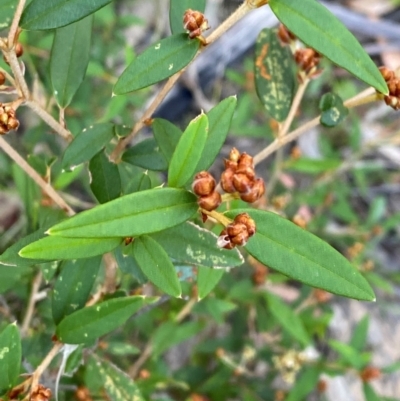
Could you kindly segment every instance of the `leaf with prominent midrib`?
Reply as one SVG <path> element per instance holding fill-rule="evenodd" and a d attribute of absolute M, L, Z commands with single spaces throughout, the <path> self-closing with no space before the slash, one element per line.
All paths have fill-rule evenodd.
<path fill-rule="evenodd" d="M 67 107 L 84 79 L 89 61 L 93 16 L 88 17 L 71 25 L 56 30 L 53 42 L 50 59 L 50 77 L 54 96 L 58 104 L 62 108 Z"/>
<path fill-rule="evenodd" d="M 63 259 L 68 260 L 85 258 L 103 254 L 113 250 L 122 243 L 122 238 L 114 237 L 108 238 L 104 237 L 98 238 L 75 238 L 51 236 L 47 236 L 26 246 L 19 251 L 19 255 L 24 258 L 35 259 L 58 260 Z"/>
<path fill-rule="evenodd" d="M 152 45 L 136 58 L 125 70 L 119 78 L 113 89 L 114 95 L 122 95 L 149 86 L 165 79 L 173 75 L 189 64 L 196 54 L 200 46 L 200 41 L 196 39 L 189 39 L 188 34 L 177 34 L 168 37 Z"/>
<path fill-rule="evenodd" d="M 336 64 L 345 69 L 361 80 L 375 88 L 382 93 L 387 94 L 388 90 L 387 86 L 382 76 L 374 63 L 357 40 L 336 17 L 316 0 L 270 0 L 269 4 L 272 10 L 279 20 L 295 35 L 306 44 L 325 56 Z"/>
<path fill-rule="evenodd" d="M 43 30 L 59 28 L 65 26 L 82 19 L 110 3 L 113 0 L 92 0 L 88 1 L 76 0 L 32 0 L 24 10 L 21 19 L 20 25 L 23 29 L 30 30 Z"/>
<path fill-rule="evenodd" d="M 62 270 L 54 286 L 52 301 L 52 313 L 54 322 L 57 324 L 66 316 L 84 307 L 94 283 L 98 273 L 102 259 L 100 255 L 96 257 L 63 262 L 62 266 Z"/>
<path fill-rule="evenodd" d="M 231 217 L 244 212 L 248 213 L 256 222 L 256 234 L 250 238 L 245 248 L 250 254 L 262 263 L 292 278 L 312 286 L 340 295 L 352 298 L 371 301 L 375 300 L 374 292 L 366 280 L 346 258 L 324 241 L 293 223 L 271 212 L 251 209 L 242 209 L 228 212 L 227 216 Z"/>
<path fill-rule="evenodd" d="M 147 304 L 154 301 L 154 298 L 145 298 L 141 296 L 124 297 L 116 298 L 96 304 L 92 306 L 86 307 L 65 317 L 57 327 L 56 332 L 57 339 L 63 343 L 74 344 L 78 344 L 90 342 L 111 331 L 123 325 L 134 313 Z"/>
<path fill-rule="evenodd" d="M 202 156 L 203 150 L 207 139 L 208 131 L 208 119 L 205 114 L 201 114 L 191 121 L 180 138 L 171 159 L 168 172 L 168 184 L 172 187 L 182 187 L 191 179 Z"/>
<path fill-rule="evenodd" d="M 191 218 L 196 212 L 198 208 L 195 195 L 185 190 L 173 188 L 155 188 L 126 195 L 78 214 L 50 228 L 48 232 L 51 236 L 70 237 L 88 237 L 92 238 L 115 237 L 132 237 L 155 232 L 177 225 Z"/>
<path fill-rule="evenodd" d="M 257 94 L 260 100 L 271 117 L 280 122 L 286 119 L 290 109 L 292 102 L 296 85 L 295 80 L 295 64 L 289 47 L 282 44 L 278 38 L 276 30 L 266 28 L 261 31 L 257 39 L 256 45 L 254 67 L 254 77 Z"/>
<path fill-rule="evenodd" d="M 150 237 L 145 235 L 134 239 L 132 250 L 132 255 L 146 277 L 153 283 L 163 291 L 171 296 L 178 297 L 181 295 L 181 288 L 174 265 L 172 263 L 165 250 L 155 240 Z"/>

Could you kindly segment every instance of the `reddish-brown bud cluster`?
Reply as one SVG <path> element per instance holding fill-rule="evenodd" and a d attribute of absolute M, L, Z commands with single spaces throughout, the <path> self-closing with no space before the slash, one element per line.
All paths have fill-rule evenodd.
<path fill-rule="evenodd" d="M 363 382 L 369 382 L 372 380 L 379 378 L 381 375 L 381 371 L 379 368 L 371 366 L 367 366 L 361 371 L 360 376 Z"/>
<path fill-rule="evenodd" d="M 195 175 L 192 187 L 192 189 L 195 194 L 199 196 L 198 201 L 198 205 L 202 208 L 208 211 L 214 210 L 220 205 L 222 200 L 219 192 L 215 190 L 216 186 L 216 182 L 212 175 L 206 171 L 202 171 Z"/>
<path fill-rule="evenodd" d="M 313 49 L 311 48 L 300 48 L 302 49 L 297 49 L 294 55 L 295 60 L 300 69 L 306 73 L 306 74 L 310 73 L 313 69 L 317 67 L 319 63 L 321 58 L 320 54 Z"/>
<path fill-rule="evenodd" d="M 227 249 L 232 249 L 237 245 L 241 246 L 245 245 L 250 237 L 256 233 L 256 227 L 255 222 L 247 213 L 243 213 L 236 216 L 233 222 L 223 229 L 218 239 L 217 244 L 219 247 Z"/>
<path fill-rule="evenodd" d="M 0 103 L 0 135 L 2 135 L 6 134 L 11 130 L 15 130 L 19 127 L 19 122 L 16 118 L 15 110 L 12 107 L 4 105 L 5 104 Z"/>
<path fill-rule="evenodd" d="M 183 19 L 184 29 L 188 31 L 191 39 L 198 37 L 202 35 L 203 31 L 209 29 L 208 21 L 205 17 L 203 13 L 190 9 L 185 11 Z"/>
<path fill-rule="evenodd" d="M 30 400 L 33 401 L 49 401 L 51 397 L 52 393 L 50 389 L 43 386 L 43 385 L 40 384 L 32 391 Z"/>
<path fill-rule="evenodd" d="M 6 80 L 5 74 L 4 73 L 0 71 L 0 86 L 4 84 Z"/>
<path fill-rule="evenodd" d="M 380 67 L 379 69 L 388 86 L 389 94 L 384 96 L 384 100 L 386 104 L 396 110 L 400 109 L 400 78 L 396 77 L 395 72 L 385 67 Z"/>
<path fill-rule="evenodd" d="M 80 388 L 79 386 L 75 392 L 75 398 L 79 401 L 93 401 L 93 400 L 87 387 L 85 387 L 81 386 Z"/>
<path fill-rule="evenodd" d="M 263 179 L 255 176 L 254 166 L 252 157 L 246 153 L 240 154 L 236 148 L 233 148 L 231 152 L 228 160 L 225 160 L 225 169 L 221 176 L 221 186 L 225 192 L 230 193 L 238 192 L 242 200 L 249 203 L 252 203 L 260 199 L 265 192 L 265 185 Z"/>
<path fill-rule="evenodd" d="M 278 30 L 277 34 L 282 43 L 289 44 L 295 40 L 296 40 L 296 36 L 291 32 L 282 24 L 280 24 Z"/>

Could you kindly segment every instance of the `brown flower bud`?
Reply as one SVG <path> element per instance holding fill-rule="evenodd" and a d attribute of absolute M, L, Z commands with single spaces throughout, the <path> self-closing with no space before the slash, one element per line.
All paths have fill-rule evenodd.
<path fill-rule="evenodd" d="M 216 186 L 216 182 L 212 175 L 206 171 L 202 171 L 195 175 L 194 180 L 192 185 L 192 189 L 195 194 L 199 196 L 205 196 L 211 194 L 214 190 Z"/>
<path fill-rule="evenodd" d="M 17 57 L 21 57 L 23 54 L 24 50 L 22 44 L 18 42 L 15 47 L 15 52 Z"/>
<path fill-rule="evenodd" d="M 211 211 L 216 209 L 221 204 L 222 200 L 221 195 L 219 192 L 215 191 L 210 194 L 209 195 L 198 198 L 197 202 L 200 207 L 208 211 Z"/>
<path fill-rule="evenodd" d="M 317 391 L 320 393 L 325 393 L 328 387 L 328 384 L 326 380 L 321 379 L 321 380 L 318 381 L 317 386 Z"/>
<path fill-rule="evenodd" d="M 333 294 L 324 290 L 320 289 L 314 289 L 313 292 L 313 296 L 318 303 L 326 303 L 330 301 L 332 299 L 333 295 Z"/>
<path fill-rule="evenodd" d="M 246 244 L 249 238 L 249 234 L 248 234 L 246 225 L 245 225 L 241 223 L 232 223 L 226 227 L 231 243 L 235 245 L 239 245 L 241 246 Z"/>
<path fill-rule="evenodd" d="M 393 71 L 388 69 L 388 68 L 384 66 L 380 66 L 379 69 L 381 73 L 381 74 L 385 80 L 387 82 L 396 77 Z"/>
<path fill-rule="evenodd" d="M 251 166 L 250 166 L 239 164 L 235 172 L 237 174 L 245 174 L 249 179 L 254 180 L 255 176 L 255 172 L 253 167 Z"/>
<path fill-rule="evenodd" d="M 300 214 L 296 214 L 292 219 L 293 223 L 300 227 L 304 229 L 306 228 L 307 224 L 306 220 Z"/>
<path fill-rule="evenodd" d="M 235 163 L 237 163 L 239 159 L 240 155 L 240 153 L 236 148 L 232 148 L 229 155 L 229 160 Z"/>
<path fill-rule="evenodd" d="M 5 82 L 6 78 L 3 72 L 0 71 L 0 85 L 3 85 Z"/>
<path fill-rule="evenodd" d="M 224 159 L 224 163 L 226 171 L 227 169 L 231 169 L 234 173 L 236 171 L 237 167 L 237 162 L 233 161 L 232 161 L 229 159 Z"/>
<path fill-rule="evenodd" d="M 388 83 L 387 82 L 390 95 L 395 95 L 397 90 L 397 86 L 399 81 L 397 78 L 393 78 L 395 79 L 391 79 Z"/>
<path fill-rule="evenodd" d="M 201 12 L 192 10 L 193 9 L 189 9 L 185 11 L 183 18 L 184 29 L 189 32 L 189 37 L 192 39 L 201 35 L 203 31 L 209 29 L 208 21 Z"/>
<path fill-rule="evenodd" d="M 241 154 L 238 160 L 238 167 L 249 167 L 254 168 L 253 157 L 244 152 L 244 153 Z"/>
<path fill-rule="evenodd" d="M 0 125 L 0 135 L 4 135 L 8 133 L 8 130 L 4 128 L 4 127 Z"/>
<path fill-rule="evenodd" d="M 250 192 L 252 188 L 254 183 L 254 179 L 249 178 L 246 174 L 239 174 L 235 173 L 233 176 L 233 185 L 238 192 L 241 193 L 246 193 Z"/>
<path fill-rule="evenodd" d="M 364 368 L 360 374 L 360 376 L 363 382 L 368 382 L 375 379 L 380 377 L 381 375 L 381 371 L 379 368 L 370 366 L 368 366 Z"/>
<path fill-rule="evenodd" d="M 265 192 L 265 187 L 264 180 L 261 178 L 257 178 L 254 182 L 253 186 L 249 192 L 240 194 L 240 198 L 244 201 L 250 203 L 252 203 L 256 201 L 262 197 Z"/>
<path fill-rule="evenodd" d="M 233 193 L 237 191 L 236 190 L 233 184 L 234 169 L 230 169 L 230 168 L 222 172 L 221 179 L 221 186 L 225 192 L 229 193 Z"/>
<path fill-rule="evenodd" d="M 286 44 L 290 44 L 292 41 L 296 39 L 295 35 L 294 35 L 282 24 L 280 24 L 278 30 L 277 34 L 279 38 L 282 42 Z"/>
<path fill-rule="evenodd" d="M 256 231 L 256 225 L 254 220 L 246 213 L 242 213 L 238 215 L 237 215 L 234 220 L 235 223 L 241 223 L 245 225 L 247 229 L 247 231 L 249 235 L 250 236 L 254 235 Z"/>
<path fill-rule="evenodd" d="M 0 114 L 0 124 L 6 126 L 8 123 L 9 117 L 7 113 L 5 112 L 4 112 Z"/>
<path fill-rule="evenodd" d="M 12 117 L 8 119 L 7 128 L 10 130 L 16 130 L 19 126 L 19 122 L 16 118 Z"/>
<path fill-rule="evenodd" d="M 226 228 L 222 230 L 217 240 L 217 246 L 221 248 L 228 249 L 232 249 L 236 246 L 230 241 L 230 238 L 227 232 L 227 230 Z"/>

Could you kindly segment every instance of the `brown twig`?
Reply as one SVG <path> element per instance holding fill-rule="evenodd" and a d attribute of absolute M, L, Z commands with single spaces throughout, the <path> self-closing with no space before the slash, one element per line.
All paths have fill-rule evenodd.
<path fill-rule="evenodd" d="M 320 123 L 320 115 L 304 124 L 295 130 L 285 136 L 281 138 L 280 137 L 276 138 L 273 142 L 260 152 L 254 156 L 254 164 L 256 165 L 264 160 L 278 149 L 296 139 L 306 132 Z M 350 99 L 344 102 L 344 105 L 349 108 L 353 108 L 379 99 L 379 96 L 374 94 L 376 89 L 369 88 L 364 91 Z"/>
<path fill-rule="evenodd" d="M 67 204 L 59 194 L 55 191 L 53 187 L 42 178 L 19 154 L 12 146 L 8 144 L 4 138 L 0 136 L 0 146 L 11 159 L 20 167 L 24 170 L 24 171 L 54 202 L 70 216 L 75 214 L 74 210 Z"/>
<path fill-rule="evenodd" d="M 20 332 L 22 337 L 25 337 L 29 328 L 33 315 L 37 299 L 36 298 L 38 292 L 42 281 L 42 272 L 39 270 L 32 283 L 31 293 L 29 299 L 28 306 L 22 323 Z"/>
<path fill-rule="evenodd" d="M 10 49 L 14 47 L 15 43 L 15 39 L 18 29 L 20 20 L 26 1 L 27 0 L 20 0 L 16 9 L 11 25 L 8 36 L 8 45 Z"/>
<path fill-rule="evenodd" d="M 144 126 L 147 119 L 149 119 L 165 97 L 173 87 L 187 67 L 170 77 L 164 86 L 133 128 L 132 132 L 126 137 L 121 139 L 117 144 L 110 156 L 110 160 L 116 162 L 126 147 Z M 208 45 L 212 43 L 216 40 L 239 20 L 250 11 L 262 4 L 256 5 L 252 4 L 250 0 L 245 0 L 238 9 L 231 14 L 227 19 L 206 38 L 206 44 Z M 192 61 L 205 49 L 205 45 L 199 49 Z M 261 1 L 257 0 L 257 3 L 261 3 L 265 4 L 264 0 Z"/>

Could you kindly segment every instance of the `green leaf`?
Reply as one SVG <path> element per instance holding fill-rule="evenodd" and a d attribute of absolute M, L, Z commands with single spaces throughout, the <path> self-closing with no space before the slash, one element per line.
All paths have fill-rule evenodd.
<path fill-rule="evenodd" d="M 151 341 L 153 348 L 153 356 L 156 358 L 173 346 L 178 344 L 194 336 L 200 332 L 204 327 L 203 323 L 199 322 L 190 322 L 182 324 L 179 324 L 173 321 L 167 321 L 159 327 L 153 335 Z"/>
<path fill-rule="evenodd" d="M 114 133 L 113 125 L 109 123 L 95 124 L 79 133 L 69 145 L 64 153 L 62 163 L 63 169 L 72 169 L 82 163 L 88 161 L 108 144 L 113 137 Z"/>
<path fill-rule="evenodd" d="M 365 315 L 358 323 L 352 334 L 351 340 L 349 345 L 355 349 L 360 352 L 365 348 L 367 340 L 368 329 L 369 325 L 369 316 Z"/>
<path fill-rule="evenodd" d="M 289 112 L 293 99 L 296 85 L 295 76 L 295 66 L 292 54 L 289 47 L 281 43 L 278 37 L 275 29 L 264 28 L 260 33 L 257 39 L 256 45 L 254 65 L 254 73 L 255 85 L 258 97 L 271 117 L 280 122 L 285 120 Z"/>
<path fill-rule="evenodd" d="M 21 359 L 21 341 L 19 331 L 15 323 L 13 324 L 9 324 L 0 334 L 0 361 L 1 359 L 0 368 L 0 395 L 12 388 L 15 384 L 20 373 Z"/>
<path fill-rule="evenodd" d="M 306 158 L 302 157 L 296 160 L 290 160 L 285 164 L 285 168 L 292 170 L 310 174 L 320 174 L 338 168 L 342 164 L 342 160 L 328 159 L 318 159 Z"/>
<path fill-rule="evenodd" d="M 153 138 L 149 138 L 132 147 L 125 151 L 122 157 L 122 160 L 127 163 L 150 170 L 159 171 L 165 171 L 168 169 L 168 165 L 167 161 L 162 153 L 158 147 L 157 142 Z"/>
<path fill-rule="evenodd" d="M 171 31 L 174 34 L 185 32 L 183 25 L 183 17 L 186 10 L 191 9 L 204 13 L 206 2 L 206 0 L 170 0 L 170 7 L 169 14 Z"/>
<path fill-rule="evenodd" d="M 329 346 L 334 350 L 349 364 L 356 369 L 360 370 L 366 366 L 370 362 L 371 358 L 371 354 L 366 352 L 361 352 L 350 345 L 341 342 L 336 340 L 329 340 Z"/>
<path fill-rule="evenodd" d="M 277 17 L 289 30 L 306 44 L 325 56 L 333 62 L 348 71 L 356 77 L 375 88 L 382 93 L 387 94 L 388 90 L 387 86 L 382 76 L 376 66 L 357 40 L 336 17 L 316 0 L 270 0 L 269 4 L 272 10 Z"/>
<path fill-rule="evenodd" d="M 141 308 L 155 299 L 149 298 L 146 299 L 141 296 L 124 297 L 116 298 L 96 304 L 92 306 L 81 309 L 65 317 L 56 328 L 56 335 L 58 340 L 64 343 L 73 344 L 87 343 L 96 339 L 108 333 L 121 326 L 136 312 Z"/>
<path fill-rule="evenodd" d="M 80 20 L 110 3 L 113 0 L 94 0 L 82 2 L 81 0 L 52 0 L 52 2 L 40 0 L 33 0 L 25 9 L 22 15 L 20 25 L 23 29 L 30 30 L 43 30 L 59 28 Z"/>
<path fill-rule="evenodd" d="M 89 237 L 93 238 L 112 237 L 132 237 L 155 232 L 177 225 L 191 218 L 196 212 L 198 208 L 195 195 L 182 189 L 168 188 L 156 188 L 133 193 L 119 198 L 78 214 L 52 227 L 48 232 L 51 236 L 70 237 Z"/>
<path fill-rule="evenodd" d="M 223 100 L 208 112 L 207 114 L 209 126 L 208 135 L 201 158 L 197 166 L 195 171 L 207 170 L 211 166 L 218 155 L 225 141 L 229 131 L 234 112 L 237 104 L 237 100 L 236 96 L 232 96 Z"/>
<path fill-rule="evenodd" d="M 344 106 L 343 101 L 339 96 L 332 93 L 326 93 L 320 100 L 319 107 L 321 111 L 320 123 L 326 127 L 334 127 L 341 123 L 347 116 L 350 111 Z"/>
<path fill-rule="evenodd" d="M 205 114 L 201 114 L 190 122 L 188 126 L 182 135 L 177 145 L 169 165 L 168 176 L 168 184 L 172 187 L 182 187 L 191 179 L 196 170 L 197 165 L 200 160 L 207 139 L 208 131 L 208 119 Z"/>
<path fill-rule="evenodd" d="M 88 17 L 71 25 L 56 30 L 50 57 L 50 77 L 54 95 L 58 105 L 62 108 L 67 107 L 84 79 L 89 61 L 93 16 Z"/>
<path fill-rule="evenodd" d="M 89 169 L 91 178 L 90 187 L 97 199 L 101 203 L 105 203 L 117 198 L 121 195 L 122 188 L 121 187 L 121 181 L 118 166 L 110 161 L 103 151 L 101 151 L 91 159 L 89 165 Z"/>
<path fill-rule="evenodd" d="M 0 5 L 0 31 L 6 28 L 11 24 L 12 18 L 15 12 L 16 7 L 18 3 L 18 0 L 2 0 L 1 4 Z"/>
<path fill-rule="evenodd" d="M 246 211 L 256 221 L 257 233 L 248 242 L 245 248 L 250 254 L 262 263 L 292 278 L 312 286 L 340 295 L 352 298 L 371 301 L 375 300 L 374 292 L 364 278 L 350 262 L 341 254 L 321 239 L 274 213 L 259 210 L 245 209 L 227 213 L 232 216 Z"/>
<path fill-rule="evenodd" d="M 382 398 L 376 394 L 376 393 L 372 386 L 368 383 L 363 383 L 363 389 L 366 401 L 382 401 Z"/>
<path fill-rule="evenodd" d="M 232 267 L 240 265 L 244 262 L 243 257 L 237 249 L 233 250 L 228 250 L 217 247 L 217 236 L 211 232 L 192 223 L 187 222 L 151 235 L 151 237 L 159 243 L 166 251 L 170 257 L 177 261 L 185 263 L 213 267 Z"/>
<path fill-rule="evenodd" d="M 62 269 L 61 273 L 58 277 L 54 287 L 52 299 L 52 313 L 54 322 L 57 324 L 66 316 L 84 307 L 99 271 L 101 260 L 101 256 L 96 256 L 98 257 L 77 260 L 67 261 L 62 264 Z"/>
<path fill-rule="evenodd" d="M 108 252 L 116 248 L 122 241 L 122 239 L 113 237 L 111 238 L 104 237 L 98 238 L 81 238 L 77 237 L 73 238 L 66 237 L 48 236 L 26 246 L 20 250 L 19 255 L 24 258 L 54 260 L 64 259 L 68 260 L 85 258 L 100 255 Z"/>
<path fill-rule="evenodd" d="M 13 266 L 24 267 L 42 263 L 49 261 L 45 259 L 41 259 L 29 260 L 25 259 L 19 255 L 20 250 L 26 246 L 46 236 L 43 229 L 39 229 L 33 233 L 26 236 L 21 239 L 14 244 L 5 251 L 0 257 L 0 265 Z"/>
<path fill-rule="evenodd" d="M 134 239 L 133 246 L 133 251 L 132 255 L 144 274 L 149 280 L 163 291 L 168 294 L 175 297 L 181 297 L 181 288 L 174 265 L 172 263 L 165 250 L 155 240 L 148 236 L 141 236 Z"/>
<path fill-rule="evenodd" d="M 22 276 L 27 274 L 32 270 L 26 266 L 4 266 L 0 264 L 0 295 L 11 289 L 15 286 L 22 281 L 21 280 Z"/>
<path fill-rule="evenodd" d="M 147 190 L 152 188 L 152 183 L 147 171 L 144 172 L 139 174 L 133 177 L 133 178 L 128 184 L 125 189 L 125 194 Z"/>
<path fill-rule="evenodd" d="M 274 295 L 270 293 L 266 293 L 265 296 L 268 304 L 269 310 L 271 313 L 284 329 L 287 332 L 294 338 L 300 342 L 303 346 L 307 346 L 310 342 L 310 339 L 305 329 L 301 320 L 298 315 L 294 313 L 292 309 L 284 303 L 281 299 Z"/>
<path fill-rule="evenodd" d="M 176 34 L 168 37 L 152 45 L 136 58 L 126 69 L 119 78 L 114 87 L 114 95 L 122 95 L 146 87 L 163 80 L 173 75 L 189 64 L 196 54 L 200 45 L 200 41 L 196 39 L 190 40 L 187 34 Z"/>
<path fill-rule="evenodd" d="M 321 369 L 316 366 L 314 367 L 306 367 L 299 377 L 295 382 L 294 386 L 291 389 L 285 401 L 301 401 L 306 399 L 307 395 L 309 395 L 316 387 L 321 373 Z"/>
<path fill-rule="evenodd" d="M 95 359 L 96 372 L 103 384 L 104 389 L 109 399 L 115 401 L 145 401 L 138 387 L 130 377 L 116 366 L 108 361 Z"/>
<path fill-rule="evenodd" d="M 152 126 L 154 137 L 157 142 L 159 146 L 161 151 L 168 162 L 170 162 L 173 154 L 181 136 L 182 132 L 179 128 L 167 120 L 157 118 L 153 120 Z"/>
<path fill-rule="evenodd" d="M 225 270 L 221 269 L 212 269 L 208 267 L 198 266 L 197 283 L 197 292 L 199 301 L 209 294 L 215 287 L 218 284 L 225 272 Z"/>

